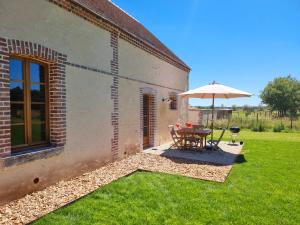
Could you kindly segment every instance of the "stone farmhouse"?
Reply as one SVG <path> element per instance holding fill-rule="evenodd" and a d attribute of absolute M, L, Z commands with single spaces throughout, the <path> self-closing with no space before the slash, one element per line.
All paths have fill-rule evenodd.
<path fill-rule="evenodd" d="M 149 147 L 159 145 L 171 141 L 167 125 L 176 123 L 178 119 L 187 120 L 188 112 L 187 100 L 178 99 L 177 94 L 187 90 L 190 68 L 140 23 L 109 0 L 0 0 L 0 204 L 34 191 L 40 190 L 63 179 L 68 179 L 99 167 L 110 162 L 121 159 Z"/>

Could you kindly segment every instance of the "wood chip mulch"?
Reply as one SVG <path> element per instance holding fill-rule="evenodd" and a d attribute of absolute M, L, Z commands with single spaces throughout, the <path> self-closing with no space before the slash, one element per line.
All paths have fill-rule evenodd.
<path fill-rule="evenodd" d="M 130 174 L 137 170 L 143 170 L 181 175 L 196 178 L 220 182 L 224 182 L 231 168 L 231 166 L 216 165 L 169 158 L 151 154 L 140 153 L 129 157 L 120 161 L 114 162 L 88 173 L 86 173 L 71 180 L 65 181 L 61 181 L 54 185 L 48 187 L 44 190 L 29 194 L 22 198 L 11 202 L 0 207 L 0 224 L 4 224 L 8 225 L 13 224 L 26 224 L 67 204 L 81 197 L 86 195 L 102 186 L 110 183 L 120 178 Z"/>

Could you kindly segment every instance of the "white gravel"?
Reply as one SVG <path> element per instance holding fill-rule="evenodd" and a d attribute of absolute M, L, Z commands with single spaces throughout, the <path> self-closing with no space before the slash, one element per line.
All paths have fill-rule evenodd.
<path fill-rule="evenodd" d="M 224 182 L 232 166 L 224 166 L 177 159 L 167 158 L 157 155 L 140 153 L 129 157 L 120 161 L 114 162 L 88 173 L 86 173 L 71 180 L 65 181 L 61 181 L 54 185 L 50 186 L 43 190 L 27 195 L 22 198 L 9 203 L 0 207 L 0 224 L 10 225 L 11 224 L 26 224 L 85 195 L 97 189 L 102 186 L 127 175 L 139 169 L 143 170 L 173 174 L 202 179 L 220 182 Z"/>

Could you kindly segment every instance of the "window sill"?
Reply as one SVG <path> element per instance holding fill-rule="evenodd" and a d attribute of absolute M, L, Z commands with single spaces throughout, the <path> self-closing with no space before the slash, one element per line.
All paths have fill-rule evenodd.
<path fill-rule="evenodd" d="M 46 146 L 48 147 L 44 147 L 34 150 L 36 151 L 31 151 L 27 150 L 22 152 L 19 152 L 13 155 L 3 158 L 0 159 L 0 169 L 3 168 L 9 167 L 16 166 L 30 162 L 37 160 L 45 159 L 48 158 L 59 155 L 64 149 L 64 146 L 58 146 L 60 147 L 54 146 Z"/>

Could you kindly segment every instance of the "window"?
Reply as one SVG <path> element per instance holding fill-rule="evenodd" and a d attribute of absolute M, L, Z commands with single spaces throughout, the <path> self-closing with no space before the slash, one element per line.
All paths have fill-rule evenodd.
<path fill-rule="evenodd" d="M 170 102 L 170 109 L 173 110 L 177 110 L 177 96 L 175 95 L 171 95 L 169 96 Z"/>
<path fill-rule="evenodd" d="M 34 60 L 17 58 L 10 58 L 10 92 L 11 124 L 11 139 L 12 151 L 16 151 L 28 147 L 44 145 L 48 143 L 48 113 L 47 111 L 48 107 L 47 92 L 48 88 L 47 83 L 48 78 L 46 65 Z"/>

